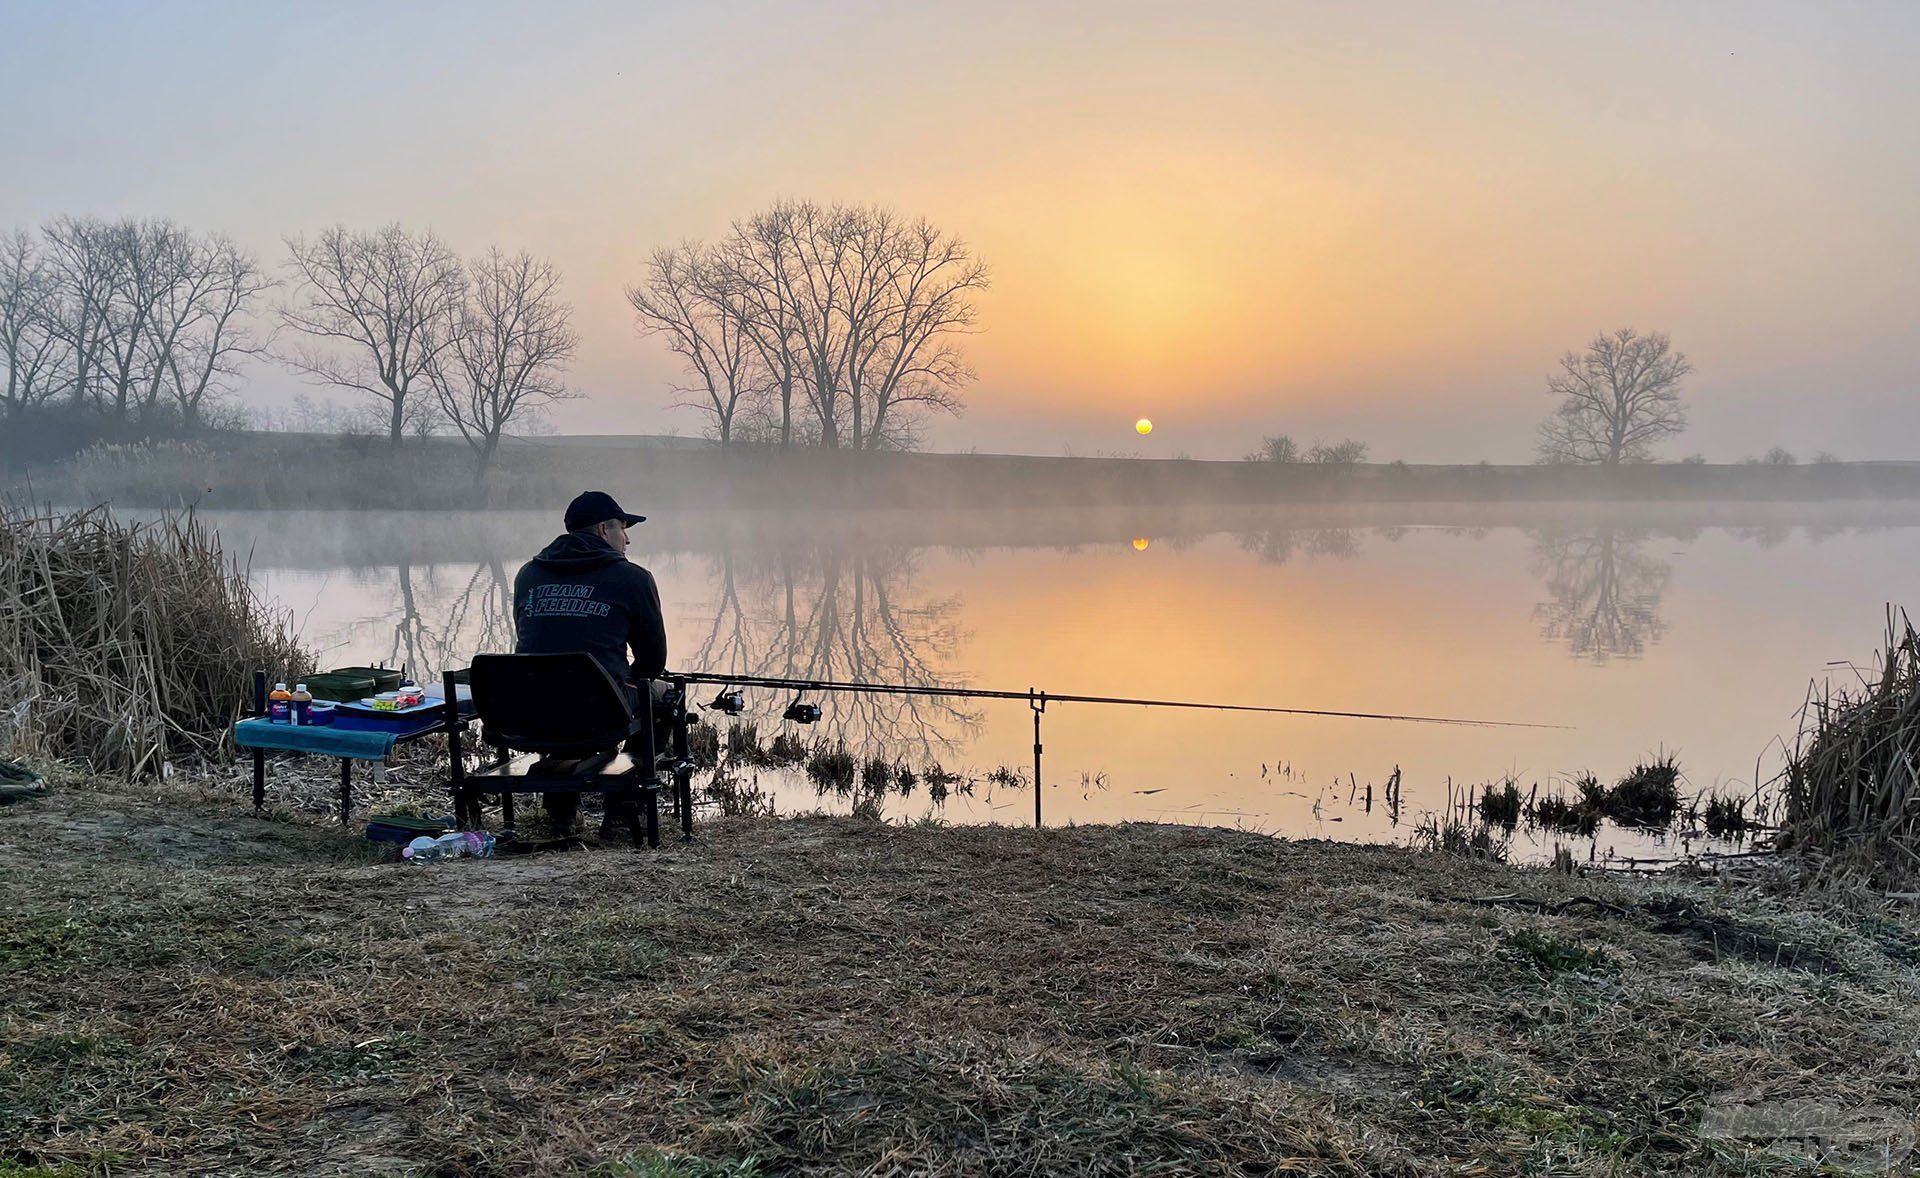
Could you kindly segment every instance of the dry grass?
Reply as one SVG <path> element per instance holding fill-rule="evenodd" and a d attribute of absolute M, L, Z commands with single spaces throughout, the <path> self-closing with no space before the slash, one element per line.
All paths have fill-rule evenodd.
<path fill-rule="evenodd" d="M 307 821 L 247 816 L 232 786 L 76 784 L 57 776 L 53 795 L 0 814 L 0 1165 L 167 1171 L 688 1174 L 881 1173 L 1749 1174 L 1794 1169 L 1784 1154 L 1701 1136 L 1702 1117 L 1735 1095 L 1909 1110 L 1920 1095 L 1919 931 L 1908 919 L 1844 917 L 1702 886 L 1582 879 L 1396 849 L 1277 841 L 1239 833 L 1141 825 L 1057 830 L 903 828 L 838 820 L 712 822 L 694 845 L 402 867 Z"/>
<path fill-rule="evenodd" d="M 1857 689 L 1825 687 L 1810 695 L 1801 713 L 1798 738 L 1778 783 L 1785 814 L 1779 845 L 1802 854 L 1814 877 L 1831 884 L 1882 889 L 1910 887 L 1920 880 L 1920 699 L 1920 637 L 1904 613 L 1890 613 L 1877 675 L 1863 678 Z"/>
<path fill-rule="evenodd" d="M 311 664 L 294 640 L 288 620 L 271 615 L 249 587 L 243 570 L 226 560 L 215 538 L 186 513 L 149 525 L 121 525 L 104 507 L 68 514 L 41 514 L 0 504 L 0 752 L 82 761 L 100 770 L 131 774 L 156 771 L 167 757 L 211 754 L 223 746 L 230 725 L 250 704 L 249 668 L 265 668 L 290 677 Z"/>

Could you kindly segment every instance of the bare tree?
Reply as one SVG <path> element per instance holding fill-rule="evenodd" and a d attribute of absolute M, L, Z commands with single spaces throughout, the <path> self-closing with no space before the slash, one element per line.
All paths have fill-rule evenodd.
<path fill-rule="evenodd" d="M 183 425 L 198 425 L 208 397 L 241 357 L 256 352 L 245 322 L 250 303 L 267 284 L 254 261 L 225 237 L 202 237 L 167 220 L 104 222 L 95 218 L 61 217 L 44 226 L 40 305 L 47 350 L 42 399 L 53 395 L 47 387 L 57 382 L 79 407 L 90 407 L 111 424 L 137 423 L 150 431 L 176 410 Z M 19 260 L 25 247 L 18 234 L 6 256 Z"/>
<path fill-rule="evenodd" d="M 795 392 L 801 385 L 804 366 L 797 306 L 792 296 L 796 255 L 794 207 L 782 204 L 734 225 L 728 238 L 718 248 L 717 262 L 734 288 L 734 305 L 741 309 L 746 336 L 756 352 L 777 421 L 777 441 L 782 450 L 790 448 L 795 440 Z"/>
<path fill-rule="evenodd" d="M 959 411 L 959 391 L 972 376 L 953 339 L 973 329 L 978 318 L 971 296 L 988 285 L 988 272 L 966 244 L 924 220 L 908 221 L 889 209 L 788 201 L 737 224 L 712 258 L 724 275 L 732 311 L 741 316 L 769 392 L 778 399 L 780 444 L 791 445 L 799 432 L 793 412 L 796 388 L 802 392 L 813 419 L 807 431 L 825 448 L 876 449 L 912 443 L 915 410 Z"/>
<path fill-rule="evenodd" d="M 786 296 L 791 302 L 795 332 L 805 363 L 801 371 L 805 390 L 819 427 L 819 444 L 828 449 L 840 448 L 845 425 L 845 390 L 850 334 L 845 330 L 849 309 L 864 293 L 852 288 L 861 270 L 855 258 L 855 224 L 849 210 L 838 206 L 824 208 L 807 201 L 786 206 L 794 227 L 795 263 L 787 277 Z"/>
<path fill-rule="evenodd" d="M 386 406 L 391 444 L 398 448 L 406 422 L 409 396 L 454 344 L 465 317 L 466 277 L 458 257 L 430 231 L 412 234 L 395 224 L 370 232 L 353 232 L 336 225 L 311 242 L 299 237 L 288 238 L 289 269 L 296 278 L 296 302 L 281 311 L 285 324 L 308 338 L 309 343 L 286 356 L 289 366 L 319 382 L 366 393 Z"/>
<path fill-rule="evenodd" d="M 0 361 L 6 368 L 4 384 L 0 386 L 0 402 L 11 420 L 55 396 L 59 389 L 58 370 L 59 346 L 55 332 L 56 296 L 55 278 L 29 233 L 18 229 L 0 239 Z"/>
<path fill-rule="evenodd" d="M 853 409 L 855 446 L 876 449 L 910 440 L 911 410 L 925 407 L 956 414 L 961 407 L 957 391 L 974 376 L 950 338 L 974 330 L 978 315 L 970 296 L 989 285 L 988 271 L 962 240 L 944 234 L 926 220 L 902 224 L 884 209 L 858 214 L 865 230 L 858 239 L 874 289 L 869 297 L 855 302 L 849 330 L 856 340 L 849 358 L 849 385 Z"/>
<path fill-rule="evenodd" d="M 210 397 L 220 391 L 223 381 L 236 375 L 240 361 L 263 351 L 245 317 L 258 296 L 274 284 L 251 255 L 223 236 L 217 235 L 195 245 L 182 287 L 193 294 L 182 299 L 184 327 L 164 353 L 159 379 L 165 386 L 184 426 L 191 430 L 201 425 Z"/>
<path fill-rule="evenodd" d="M 154 370 L 152 359 L 152 320 L 177 279 L 184 232 L 170 222 L 125 220 L 109 223 L 93 218 L 59 217 L 44 231 L 59 289 L 57 332 L 66 348 L 75 403 L 88 404 L 114 423 L 127 421 L 136 407 L 144 406 Z"/>
<path fill-rule="evenodd" d="M 188 249 L 185 232 L 168 220 L 136 221 L 129 219 L 108 226 L 107 240 L 112 262 L 110 293 L 104 317 L 102 383 L 98 406 L 114 422 L 125 422 L 134 416 L 137 407 L 141 419 L 150 421 L 158 390 L 158 369 L 154 348 L 154 326 L 176 286 L 183 281 L 183 268 Z"/>
<path fill-rule="evenodd" d="M 91 404 L 104 349 L 105 326 L 114 282 L 114 252 L 109 228 L 96 218 L 59 217 L 43 228 L 54 287 L 51 320 L 52 330 L 63 349 L 64 381 L 76 408 Z"/>
<path fill-rule="evenodd" d="M 1681 381 L 1694 370 L 1684 354 L 1672 350 L 1668 335 L 1656 332 L 1644 336 L 1630 328 L 1595 336 L 1584 354 L 1569 353 L 1561 359 L 1561 371 L 1549 377 L 1548 391 L 1561 402 L 1540 427 L 1539 457 L 1542 462 L 1613 465 L 1647 459 L 1653 444 L 1684 429 L 1686 421 L 1679 394 Z"/>
<path fill-rule="evenodd" d="M 1280 464 L 1294 464 L 1304 461 L 1305 457 L 1298 444 L 1290 435 L 1267 435 L 1259 448 L 1249 453 L 1244 460 L 1249 462 L 1262 461 Z"/>
<path fill-rule="evenodd" d="M 1365 461 L 1369 448 L 1367 444 L 1355 439 L 1348 439 L 1335 443 L 1316 443 L 1308 450 L 1307 461 L 1314 464 L 1349 467 Z"/>
<path fill-rule="evenodd" d="M 744 283 L 732 276 L 707 247 L 685 242 L 677 247 L 656 250 L 649 260 L 645 282 L 628 289 L 627 296 L 638 317 L 642 332 L 664 336 L 671 351 L 682 358 L 696 383 L 679 390 L 698 399 L 687 403 L 707 414 L 722 448 L 732 445 L 737 415 L 764 389 L 752 327 L 753 310 Z"/>
<path fill-rule="evenodd" d="M 470 264 L 468 288 L 458 328 L 450 333 L 448 346 L 435 350 L 427 375 L 443 412 L 474 453 L 477 476 L 484 479 L 508 426 L 554 401 L 578 395 L 563 383 L 562 374 L 574 355 L 577 341 L 569 326 L 571 306 L 558 298 L 560 277 L 550 263 L 524 252 L 508 257 L 495 249 Z"/>

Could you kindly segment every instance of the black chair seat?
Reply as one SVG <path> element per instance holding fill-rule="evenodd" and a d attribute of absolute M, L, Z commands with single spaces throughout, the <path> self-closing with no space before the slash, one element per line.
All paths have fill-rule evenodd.
<path fill-rule="evenodd" d="M 514 792 L 556 792 L 571 789 L 590 791 L 609 785 L 624 783 L 645 786 L 652 784 L 640 763 L 626 753 L 598 754 L 577 762 L 555 762 L 552 758 L 534 754 L 517 754 L 467 773 L 466 778 L 471 783 L 512 779 Z"/>
<path fill-rule="evenodd" d="M 590 655 L 578 652 L 562 654 L 488 654 L 475 656 L 469 674 L 473 703 L 495 757 L 474 772 L 463 769 L 458 735 L 451 730 L 456 810 L 465 811 L 473 794 L 496 792 L 502 796 L 504 817 L 511 828 L 513 793 L 599 792 L 613 801 L 640 802 L 645 816 L 645 843 L 658 847 L 658 772 L 651 708 L 636 716 L 625 692 Z M 642 840 L 639 816 L 631 803 L 623 807 L 637 846 Z"/>

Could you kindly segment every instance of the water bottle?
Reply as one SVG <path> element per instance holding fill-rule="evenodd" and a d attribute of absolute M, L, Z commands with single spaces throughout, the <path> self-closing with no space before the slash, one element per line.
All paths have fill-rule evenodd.
<path fill-rule="evenodd" d="M 420 836 L 411 841 L 402 851 L 403 858 L 418 863 L 465 856 L 484 858 L 492 858 L 495 840 L 491 834 L 484 832 L 462 832 L 456 831 L 436 837 Z"/>

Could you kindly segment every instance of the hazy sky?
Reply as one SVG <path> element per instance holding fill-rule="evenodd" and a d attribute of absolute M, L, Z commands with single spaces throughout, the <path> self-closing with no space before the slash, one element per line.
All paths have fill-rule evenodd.
<path fill-rule="evenodd" d="M 466 252 L 493 244 L 550 255 L 565 273 L 583 344 L 573 380 L 593 396 L 556 414 L 565 432 L 698 431 L 693 414 L 667 409 L 671 357 L 636 335 L 621 293 L 652 246 L 707 235 L 780 196 L 883 202 L 930 218 L 974 243 L 993 267 L 968 414 L 931 431 L 935 448 L 1237 456 L 1264 432 L 1368 439 L 1381 459 L 1526 461 L 1554 358 L 1604 327 L 1664 328 L 1695 361 L 1692 432 L 1668 450 L 1731 460 L 1778 442 L 1855 457 L 1920 457 L 1920 3 L 1506 3 L 1174 4 L 630 3 L 0 3 L 0 229 L 64 212 L 159 215 L 230 234 L 277 262 L 281 235 L 332 224 L 430 226 Z M 283 400 L 298 382 L 263 369 L 248 395 Z M 1143 444 L 1130 431 L 1141 413 L 1161 427 Z"/>

